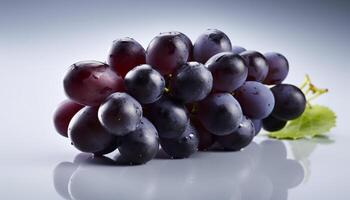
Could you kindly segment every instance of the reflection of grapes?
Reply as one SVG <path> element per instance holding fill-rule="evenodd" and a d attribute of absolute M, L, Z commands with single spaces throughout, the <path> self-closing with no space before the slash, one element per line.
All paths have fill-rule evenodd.
<path fill-rule="evenodd" d="M 67 199 L 85 200 L 102 198 L 107 199 L 142 199 L 153 200 L 176 199 L 228 199 L 251 200 L 287 200 L 288 194 L 288 189 L 299 185 L 303 179 L 304 173 L 299 162 L 287 158 L 285 145 L 280 141 L 267 140 L 259 144 L 253 142 L 241 152 L 231 153 L 208 152 L 200 155 L 207 157 L 203 159 L 157 160 L 141 167 L 108 167 L 114 162 L 106 157 L 86 157 L 85 154 L 80 154 L 74 163 L 66 162 L 59 164 L 54 171 L 54 183 L 56 191 L 63 197 Z M 136 188 L 138 192 L 130 192 Z M 171 171 L 168 169 L 177 169 Z"/>

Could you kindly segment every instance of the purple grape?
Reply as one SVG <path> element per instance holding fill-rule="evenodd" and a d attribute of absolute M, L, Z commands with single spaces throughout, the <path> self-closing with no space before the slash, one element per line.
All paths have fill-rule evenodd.
<path fill-rule="evenodd" d="M 121 145 L 121 137 L 116 136 L 114 142 L 112 142 L 109 146 L 102 150 L 94 153 L 94 156 L 98 156 L 100 157 L 106 154 L 112 153 L 114 151 Z"/>
<path fill-rule="evenodd" d="M 282 120 L 278 119 L 271 115 L 268 116 L 268 117 L 262 120 L 262 125 L 265 130 L 271 132 L 280 130 L 285 127 L 285 126 L 287 122 L 287 121 Z"/>
<path fill-rule="evenodd" d="M 204 64 L 207 60 L 216 54 L 223 52 L 230 52 L 231 50 L 231 43 L 227 35 L 221 31 L 216 29 L 207 29 L 205 32 L 200 35 L 194 44 L 193 54 L 195 62 L 196 61 Z"/>
<path fill-rule="evenodd" d="M 211 72 L 213 77 L 213 90 L 220 92 L 232 92 L 239 87 L 244 83 L 247 77 L 248 73 L 248 69 L 245 64 L 243 58 L 236 54 L 228 52 L 223 52 L 225 53 L 220 53 L 215 55 L 209 59 L 206 63 L 206 65 Z"/>
<path fill-rule="evenodd" d="M 239 54 L 245 51 L 246 51 L 246 49 L 240 46 L 232 46 L 232 51 L 231 52 L 235 54 Z"/>
<path fill-rule="evenodd" d="M 267 76 L 264 81 L 264 84 L 271 85 L 280 84 L 286 78 L 288 74 L 289 68 L 288 60 L 282 55 L 278 53 L 272 52 L 270 53 L 265 53 L 264 56 L 265 57 L 268 64 L 269 68 Z"/>
<path fill-rule="evenodd" d="M 179 69 L 178 69 L 171 79 L 170 84 L 170 90 L 173 97 L 180 100 L 185 103 L 189 103 L 201 100 L 203 99 L 211 92 L 213 83 L 213 79 L 212 75 L 208 69 L 202 64 L 197 62 L 189 62 L 185 64 Z"/>
<path fill-rule="evenodd" d="M 131 95 L 141 103 L 146 104 L 152 103 L 160 99 L 164 91 L 165 87 L 165 81 L 163 77 L 159 72 L 155 70 L 149 65 L 144 64 L 139 66 L 138 66 L 133 69 L 127 73 L 124 80 L 124 84 L 128 93 Z"/>
<path fill-rule="evenodd" d="M 183 40 L 187 47 L 189 51 L 189 56 L 187 62 L 192 61 L 193 61 L 193 46 L 192 42 L 188 36 L 180 32 L 179 31 L 180 36 Z"/>
<path fill-rule="evenodd" d="M 213 134 L 218 135 L 226 135 L 232 133 L 236 129 L 237 129 L 242 119 L 242 111 L 240 105 L 232 95 L 228 93 L 216 93 L 209 95 L 205 100 L 198 102 L 198 109 L 197 114 L 198 118 L 203 126 L 209 131 Z"/>
<path fill-rule="evenodd" d="M 262 120 L 258 119 L 251 119 L 252 123 L 253 122 L 255 130 L 255 135 L 256 135 L 261 131 L 262 125 Z"/>
<path fill-rule="evenodd" d="M 215 140 L 214 136 L 207 130 L 205 128 L 197 118 L 197 116 L 193 116 L 192 118 L 191 116 L 191 122 L 197 133 L 198 139 L 199 139 L 198 150 L 202 151 L 206 151 L 207 150 L 214 144 Z"/>
<path fill-rule="evenodd" d="M 254 81 L 263 82 L 266 77 L 268 73 L 269 68 L 266 60 L 262 54 L 258 52 L 254 51 L 245 51 L 239 54 L 245 59 L 245 60 L 248 67 L 248 74 L 247 81 Z"/>
<path fill-rule="evenodd" d="M 118 136 L 122 136 L 127 134 L 132 131 L 136 130 L 137 126 L 140 124 L 142 116 L 142 108 L 140 104 L 134 98 L 129 95 L 125 93 L 121 93 L 117 92 L 109 96 L 106 100 L 100 107 L 98 113 L 98 117 L 103 126 L 112 133 Z"/>
<path fill-rule="evenodd" d="M 171 74 L 188 60 L 189 56 L 189 50 L 187 45 L 182 36 L 180 32 L 165 32 L 167 33 L 162 33 L 155 37 L 150 43 L 147 49 L 147 53 L 146 58 L 147 64 L 149 64 L 156 69 L 163 75 Z"/>
<path fill-rule="evenodd" d="M 74 146 L 79 150 L 83 152 L 94 153 L 99 152 L 104 150 L 114 143 L 116 138 L 105 129 L 100 123 L 97 116 L 98 107 L 84 107 L 74 116 L 69 125 L 68 134 L 71 141 Z"/>
<path fill-rule="evenodd" d="M 84 105 L 93 106 L 97 106 L 104 101 L 106 97 L 115 92 L 122 90 L 123 86 L 123 82 L 121 78 L 106 64 L 101 62 L 95 61 L 81 61 L 83 62 L 78 62 L 72 65 L 69 70 L 64 79 L 64 87 L 66 95 L 72 100 L 80 104 Z"/>
<path fill-rule="evenodd" d="M 74 102 L 70 100 L 66 100 L 62 102 L 61 103 L 56 110 L 54 114 L 53 120 L 56 131 L 61 135 L 65 137 L 68 137 L 68 127 L 70 122 L 73 117 L 78 111 L 84 107 L 84 106 L 81 105 Z"/>
<path fill-rule="evenodd" d="M 127 37 L 117 40 L 113 41 L 113 44 L 110 51 L 108 59 L 108 63 L 120 76 L 124 78 L 127 73 L 128 72 L 132 69 L 138 65 L 146 63 L 146 54 L 144 49 L 138 42 L 131 38 Z"/>
<path fill-rule="evenodd" d="M 123 157 L 128 162 L 135 164 L 141 164 L 145 163 L 154 158 L 157 153 L 159 149 L 159 144 L 157 131 L 155 127 L 146 118 L 142 118 L 140 125 L 133 131 L 129 133 L 125 136 L 123 136 L 122 140 L 122 144 L 119 148 L 120 153 Z"/>
<path fill-rule="evenodd" d="M 245 115 L 250 118 L 255 119 L 262 119 L 267 117 L 272 111 L 274 107 L 275 103 L 274 97 L 270 89 L 261 83 L 253 81 L 247 81 L 239 88 L 235 91 L 234 95 L 237 100 L 240 104 L 242 108 L 244 115 Z"/>
<path fill-rule="evenodd" d="M 271 90 L 274 96 L 275 100 L 275 107 L 274 107 L 272 115 L 277 118 L 285 121 L 295 119 L 302 115 L 305 109 L 306 105 L 306 99 L 304 93 L 297 87 L 293 85 L 287 84 L 279 84 L 271 88 Z"/>

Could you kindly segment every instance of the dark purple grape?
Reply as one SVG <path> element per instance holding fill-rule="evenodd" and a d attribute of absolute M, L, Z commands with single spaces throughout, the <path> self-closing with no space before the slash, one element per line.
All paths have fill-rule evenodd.
<path fill-rule="evenodd" d="M 117 149 L 121 144 L 121 138 L 118 136 L 116 136 L 114 142 L 113 142 L 106 148 L 98 152 L 96 152 L 95 151 L 94 156 L 103 156 L 103 155 L 111 153 Z"/>
<path fill-rule="evenodd" d="M 255 135 L 256 135 L 261 131 L 262 125 L 262 120 L 258 119 L 251 119 L 252 123 L 253 122 L 255 130 Z"/>
<path fill-rule="evenodd" d="M 119 76 L 106 64 L 101 62 L 95 61 L 81 61 L 83 62 L 78 62 L 72 65 L 69 70 L 64 79 L 64 87 L 66 95 L 72 100 L 78 103 L 83 105 L 94 106 L 98 106 L 102 102 L 111 94 L 122 89 L 123 85 L 123 82 L 120 76 Z"/>
<path fill-rule="evenodd" d="M 215 55 L 209 59 L 206 63 L 206 65 L 211 72 L 214 80 L 213 85 L 213 90 L 221 92 L 232 92 L 243 84 L 246 80 L 248 73 L 248 69 L 245 64 L 243 58 L 236 54 L 228 52 L 223 52 L 225 53 L 220 53 Z"/>
<path fill-rule="evenodd" d="M 216 139 L 221 146 L 228 150 L 238 151 L 250 144 L 253 139 L 255 135 L 255 131 L 254 126 L 251 120 L 245 117 L 244 117 L 238 128 L 233 132 L 227 135 L 222 136 L 218 136 Z"/>
<path fill-rule="evenodd" d="M 246 49 L 240 46 L 232 46 L 232 51 L 231 52 L 235 54 L 239 54 L 245 51 L 246 51 Z"/>
<path fill-rule="evenodd" d="M 266 77 L 268 73 L 269 68 L 266 60 L 262 54 L 258 52 L 254 51 L 245 51 L 239 54 L 245 59 L 245 60 L 248 67 L 248 74 L 247 81 L 254 81 L 263 82 Z"/>
<path fill-rule="evenodd" d="M 110 51 L 108 59 L 108 63 L 120 76 L 125 77 L 126 74 L 132 69 L 138 65 L 146 63 L 146 54 L 144 49 L 138 42 L 131 38 L 127 37 L 117 40 L 113 41 L 113 44 Z"/>
<path fill-rule="evenodd" d="M 188 60 L 189 56 L 189 50 L 180 32 L 167 32 L 166 33 L 162 33 L 155 37 L 150 43 L 147 49 L 146 62 L 156 69 L 163 75 L 171 74 L 178 68 L 184 64 Z"/>
<path fill-rule="evenodd" d="M 159 72 L 155 70 L 149 65 L 144 64 L 136 67 L 127 73 L 124 79 L 124 84 L 128 93 L 138 100 L 141 104 L 145 104 L 152 103 L 160 99 L 164 91 L 165 87 L 165 81 L 163 77 Z"/>
<path fill-rule="evenodd" d="M 140 104 L 134 98 L 129 95 L 125 93 L 121 93 L 117 92 L 109 96 L 106 100 L 100 107 L 98 113 L 98 117 L 103 126 L 112 133 L 118 136 L 122 136 L 127 134 L 132 131 L 136 130 L 137 127 L 140 123 L 142 116 L 142 108 Z"/>
<path fill-rule="evenodd" d="M 277 118 L 286 121 L 298 118 L 300 116 L 301 116 L 305 109 L 306 103 L 306 99 L 304 93 L 297 87 L 293 85 L 287 84 L 279 84 L 270 89 L 272 90 L 275 100 L 275 104 L 272 115 Z"/>
<path fill-rule="evenodd" d="M 264 81 L 264 84 L 271 85 L 280 84 L 287 76 L 289 71 L 289 67 L 288 60 L 282 55 L 278 53 L 272 52 L 268 53 L 265 53 L 264 56 L 265 57 L 268 64 L 269 68 L 267 76 Z"/>
<path fill-rule="evenodd" d="M 137 129 L 129 133 L 122 138 L 122 144 L 119 148 L 119 150 L 124 159 L 131 163 L 136 164 L 141 164 L 145 163 L 154 158 L 157 153 L 159 149 L 158 133 L 155 127 L 146 118 L 142 118 L 141 122 Z"/>
<path fill-rule="evenodd" d="M 84 107 L 73 117 L 69 125 L 68 134 L 71 141 L 74 146 L 79 150 L 83 152 L 94 153 L 102 151 L 109 147 L 115 141 L 115 137 L 106 130 L 100 123 L 97 117 L 98 107 Z"/>
<path fill-rule="evenodd" d="M 274 107 L 275 103 L 274 97 L 272 93 L 269 88 L 262 84 L 258 82 L 252 81 L 247 81 L 239 88 L 235 91 L 234 95 L 237 100 L 240 104 L 242 108 L 243 112 L 243 114 L 250 118 L 255 119 L 262 119 L 267 117 L 272 111 Z"/>
<path fill-rule="evenodd" d="M 173 158 L 181 159 L 182 158 L 186 158 L 188 157 L 197 151 L 198 147 L 198 137 L 196 131 L 191 125 L 192 124 L 188 123 L 185 130 L 179 138 L 172 139 L 162 138 L 160 139 L 160 143 L 162 148 L 167 154 Z"/>
<path fill-rule="evenodd" d="M 180 32 L 179 33 L 181 38 L 182 38 L 186 45 L 189 51 L 189 56 L 187 61 L 190 62 L 188 61 L 193 61 L 193 46 L 192 42 L 188 36 Z"/>
<path fill-rule="evenodd" d="M 207 62 L 207 60 L 216 54 L 223 52 L 230 52 L 231 50 L 231 43 L 227 35 L 221 31 L 216 29 L 207 29 L 205 32 L 200 35 L 194 44 L 193 55 L 194 56 L 194 60 L 203 64 Z"/>
<path fill-rule="evenodd" d="M 74 102 L 70 100 L 65 100 L 59 105 L 55 111 L 53 119 L 54 125 L 57 132 L 61 135 L 65 137 L 68 137 L 68 127 L 70 122 L 73 117 L 80 109 L 84 107 L 84 106 L 81 105 Z"/>
<path fill-rule="evenodd" d="M 282 120 L 278 119 L 271 115 L 268 116 L 268 117 L 262 120 L 262 125 L 265 130 L 271 132 L 280 130 L 285 127 L 285 126 L 287 122 L 287 121 Z"/>
<path fill-rule="evenodd" d="M 198 139 L 199 139 L 198 150 L 202 151 L 206 151 L 207 150 L 214 144 L 215 140 L 214 136 L 207 130 L 205 128 L 197 118 L 196 116 L 195 116 L 191 118 L 191 122 L 197 133 Z"/>
<path fill-rule="evenodd" d="M 187 110 L 184 105 L 165 96 L 156 102 L 146 107 L 145 115 L 154 125 L 157 129 L 160 138 L 176 138 L 180 137 L 183 132 L 184 132 L 189 121 Z"/>
<path fill-rule="evenodd" d="M 197 114 L 198 118 L 203 126 L 209 131 L 213 134 L 218 135 L 226 135 L 232 133 L 236 129 L 237 129 L 242 119 L 242 111 L 240 105 L 232 95 L 228 93 L 215 93 L 217 94 L 212 94 L 202 101 L 198 103 L 198 109 Z"/>
<path fill-rule="evenodd" d="M 179 68 L 171 79 L 170 84 L 170 90 L 173 97 L 185 103 L 189 103 L 201 100 L 205 98 L 211 91 L 213 83 L 213 79 L 212 75 L 208 69 L 202 64 L 197 62 L 189 62 L 184 64 L 181 68 Z"/>

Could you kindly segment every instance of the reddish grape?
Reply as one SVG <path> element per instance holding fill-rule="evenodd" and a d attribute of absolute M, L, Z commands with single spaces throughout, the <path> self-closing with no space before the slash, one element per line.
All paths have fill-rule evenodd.
<path fill-rule="evenodd" d="M 61 135 L 65 137 L 68 137 L 68 129 L 69 123 L 73 117 L 80 109 L 84 107 L 84 106 L 81 105 L 74 102 L 70 100 L 66 100 L 62 102 L 61 103 L 56 110 L 54 114 L 53 121 L 54 119 L 54 125 L 56 129 L 57 132 Z"/>
<path fill-rule="evenodd" d="M 123 86 L 123 82 L 120 76 L 119 76 L 106 64 L 101 62 L 95 61 L 84 61 L 73 64 L 70 68 L 64 79 L 64 87 L 66 94 L 71 100 L 75 101 L 80 104 L 85 105 L 92 106 L 96 106 L 105 100 L 105 98 L 114 92 L 122 90 Z"/>
<path fill-rule="evenodd" d="M 131 38 L 127 37 L 117 40 L 113 41 L 113 44 L 110 51 L 107 63 L 121 76 L 124 77 L 127 73 L 128 72 L 136 66 L 142 64 L 146 63 L 146 54 L 144 49 L 138 42 Z"/>

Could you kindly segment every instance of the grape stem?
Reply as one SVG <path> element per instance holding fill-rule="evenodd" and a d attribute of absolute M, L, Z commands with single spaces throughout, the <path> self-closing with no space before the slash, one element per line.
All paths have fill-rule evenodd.
<path fill-rule="evenodd" d="M 328 92 L 328 89 L 324 88 L 319 88 L 312 84 L 311 80 L 308 74 L 306 74 L 305 77 L 305 79 L 302 85 L 299 87 L 304 93 L 307 98 L 307 104 L 310 108 L 311 106 L 310 102 L 315 99 L 319 97 L 321 95 Z"/>

